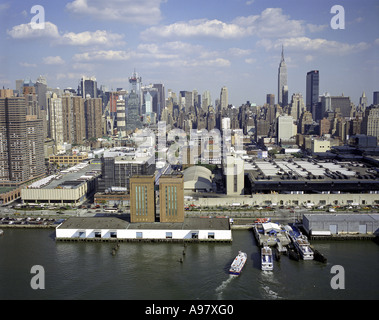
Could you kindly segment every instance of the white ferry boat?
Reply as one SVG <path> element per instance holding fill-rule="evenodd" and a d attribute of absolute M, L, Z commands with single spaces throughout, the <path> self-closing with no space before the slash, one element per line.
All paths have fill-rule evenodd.
<path fill-rule="evenodd" d="M 243 252 L 239 251 L 239 253 L 234 260 L 229 270 L 229 274 L 238 275 L 239 275 L 246 262 L 247 258 L 247 254 Z"/>
<path fill-rule="evenodd" d="M 273 257 L 272 250 L 269 246 L 265 244 L 262 248 L 261 251 L 261 269 L 264 270 L 273 270 Z"/>
<path fill-rule="evenodd" d="M 314 258 L 314 253 L 310 246 L 310 244 L 308 241 L 306 236 L 301 234 L 302 235 L 300 235 L 294 239 L 294 244 L 298 251 L 300 255 L 303 260 L 313 260 Z"/>

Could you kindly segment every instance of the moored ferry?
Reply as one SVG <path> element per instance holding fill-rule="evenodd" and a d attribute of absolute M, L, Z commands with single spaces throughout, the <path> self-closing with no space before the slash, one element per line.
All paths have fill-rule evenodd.
<path fill-rule="evenodd" d="M 300 255 L 303 260 L 313 260 L 314 258 L 314 253 L 310 246 L 310 244 L 308 241 L 306 236 L 301 234 L 301 235 L 296 238 L 294 238 L 294 244 L 298 251 Z"/>
<path fill-rule="evenodd" d="M 239 253 L 233 261 L 229 270 L 229 274 L 238 275 L 240 274 L 246 262 L 247 258 L 247 254 L 241 251 L 239 251 Z"/>

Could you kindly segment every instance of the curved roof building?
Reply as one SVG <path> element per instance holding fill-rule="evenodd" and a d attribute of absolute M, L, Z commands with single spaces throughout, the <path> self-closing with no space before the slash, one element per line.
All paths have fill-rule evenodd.
<path fill-rule="evenodd" d="M 205 167 L 201 166 L 192 166 L 183 171 L 184 179 L 184 191 L 192 191 L 194 192 L 199 191 L 203 191 L 207 192 L 212 191 L 213 188 L 212 184 L 212 180 L 213 176 L 211 171 Z"/>

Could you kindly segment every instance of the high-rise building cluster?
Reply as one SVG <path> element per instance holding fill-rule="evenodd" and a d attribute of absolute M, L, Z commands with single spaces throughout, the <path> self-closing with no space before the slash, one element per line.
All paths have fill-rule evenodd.
<path fill-rule="evenodd" d="M 189 138 L 195 130 L 197 136 L 190 143 L 185 140 L 183 150 L 176 151 L 174 156 L 188 166 L 202 163 L 222 165 L 226 177 L 224 191 L 228 194 L 243 195 L 243 162 L 239 146 L 251 148 L 256 145 L 262 150 L 294 150 L 307 153 L 319 151 L 326 140 L 331 147 L 349 144 L 353 136 L 365 135 L 375 139 L 375 146 L 379 138 L 379 92 L 373 92 L 373 103 L 369 104 L 364 91 L 357 106 L 344 94 L 336 96 L 320 92 L 322 77 L 319 70 L 311 70 L 304 74 L 306 88 L 305 97 L 299 92 L 289 93 L 288 73 L 283 46 L 282 48 L 277 81 L 277 101 L 274 93 L 265 93 L 266 103 L 261 105 L 248 101 L 239 107 L 230 104 L 228 87 L 222 84 L 215 100 L 208 89 L 200 93 L 197 89 L 174 92 L 161 83 L 144 84 L 140 75 L 134 70 L 125 88 L 110 89 L 102 84 L 99 89 L 96 78 L 84 76 L 78 80 L 77 89 L 68 88 L 62 89 L 48 87 L 45 77 L 41 76 L 34 82 L 30 80 L 17 80 L 15 89 L 0 89 L 0 182 L 20 185 L 47 175 L 45 161 L 49 156 L 65 154 L 69 149 L 75 156 L 82 151 L 91 152 L 94 148 L 109 147 L 131 147 L 134 152 L 115 152 L 110 155 L 100 154 L 101 172 L 98 185 L 98 191 L 107 192 L 113 188 L 136 192 L 130 185 L 132 176 L 154 175 L 157 161 L 162 160 L 162 150 L 166 151 L 175 144 L 172 140 L 156 149 L 135 151 L 138 144 L 136 133 L 147 127 L 157 133 L 164 123 L 164 135 L 173 129 L 177 129 Z M 230 138 L 220 141 L 208 134 L 217 130 Z M 174 199 L 176 188 L 164 187 L 166 199 Z M 170 204 L 167 211 L 174 215 L 174 204 Z M 142 210 L 143 201 L 137 209 Z M 147 196 L 139 192 L 138 197 Z"/>

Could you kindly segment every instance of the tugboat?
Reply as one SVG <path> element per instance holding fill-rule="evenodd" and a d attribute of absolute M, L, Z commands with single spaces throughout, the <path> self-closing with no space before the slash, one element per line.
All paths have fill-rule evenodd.
<path fill-rule="evenodd" d="M 269 246 L 265 244 L 262 248 L 261 251 L 261 269 L 265 271 L 268 270 L 273 270 L 273 257 L 272 250 Z"/>
<path fill-rule="evenodd" d="M 239 251 L 239 253 L 234 260 L 229 270 L 229 274 L 236 275 L 240 275 L 241 272 L 246 262 L 247 258 L 247 254 L 241 251 Z"/>

